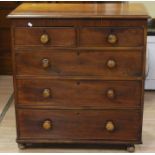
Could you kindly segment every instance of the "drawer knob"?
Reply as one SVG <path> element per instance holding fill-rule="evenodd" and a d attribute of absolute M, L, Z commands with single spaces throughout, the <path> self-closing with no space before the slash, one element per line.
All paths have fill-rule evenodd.
<path fill-rule="evenodd" d="M 49 40 L 49 38 L 47 34 L 43 34 L 42 36 L 41 34 L 40 40 L 42 44 L 47 44 Z"/>
<path fill-rule="evenodd" d="M 115 130 L 115 127 L 113 122 L 111 121 L 109 121 L 107 122 L 105 127 L 107 131 L 111 132 Z"/>
<path fill-rule="evenodd" d="M 108 43 L 113 44 L 115 44 L 117 41 L 117 36 L 113 34 L 109 34 L 107 39 Z"/>
<path fill-rule="evenodd" d="M 114 99 L 115 95 L 115 91 L 113 89 L 109 89 L 109 91 L 108 89 L 106 94 L 109 99 Z"/>
<path fill-rule="evenodd" d="M 45 120 L 42 125 L 43 129 L 48 130 L 50 130 L 52 127 L 52 121 L 50 120 Z"/>
<path fill-rule="evenodd" d="M 47 59 L 43 59 L 42 62 L 42 67 L 45 69 L 49 67 L 49 60 Z"/>
<path fill-rule="evenodd" d="M 50 94 L 50 89 L 44 89 L 43 92 L 43 97 L 46 98 L 50 97 L 51 93 Z"/>
<path fill-rule="evenodd" d="M 116 67 L 116 62 L 113 60 L 108 60 L 107 63 L 107 67 L 111 69 Z"/>

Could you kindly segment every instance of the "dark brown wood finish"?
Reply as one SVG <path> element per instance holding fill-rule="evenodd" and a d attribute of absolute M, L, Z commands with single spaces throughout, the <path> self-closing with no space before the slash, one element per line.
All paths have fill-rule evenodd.
<path fill-rule="evenodd" d="M 146 33 L 147 15 L 144 10 L 144 8 L 139 5 L 118 4 L 114 5 L 106 3 L 104 4 L 93 4 L 88 3 L 84 4 L 77 3 L 57 4 L 48 4 L 44 3 L 43 5 L 39 4 L 24 4 L 19 7 L 7 17 L 13 18 L 12 27 L 12 39 L 14 70 L 14 79 L 16 107 L 17 127 L 17 142 L 21 144 L 30 143 L 45 143 L 49 142 L 66 143 L 83 143 L 134 144 L 141 143 L 143 112 L 143 102 L 144 92 L 143 92 L 145 73 Z"/>
<path fill-rule="evenodd" d="M 142 37 L 143 35 L 143 29 L 141 28 L 131 28 L 121 27 L 117 28 L 113 27 L 104 27 L 106 28 L 101 27 L 95 28 L 97 27 L 84 27 L 80 29 L 80 41 L 79 46 L 86 47 L 138 47 L 143 46 L 143 43 L 144 41 Z M 112 44 L 111 45 L 108 41 L 108 37 L 111 33 L 112 34 L 116 35 L 117 38 L 116 43 Z"/>
<path fill-rule="evenodd" d="M 12 26 L 15 26 L 16 28 L 21 27 L 25 27 L 30 28 L 29 24 L 27 23 L 32 23 L 32 25 L 34 28 L 41 27 L 46 27 L 47 25 L 50 27 L 61 27 L 71 26 L 69 27 L 76 26 L 77 28 L 80 27 L 88 26 L 91 27 L 96 27 L 96 28 L 104 26 L 105 27 L 116 27 L 114 28 L 125 27 L 132 28 L 139 27 L 137 28 L 141 27 L 143 28 L 146 26 L 145 23 L 146 22 L 145 18 L 139 19 L 125 19 L 127 18 L 121 19 L 117 19 L 117 23 L 116 20 L 106 19 L 102 18 L 96 19 L 96 18 L 92 20 L 93 19 L 85 18 L 78 19 L 74 18 L 68 19 L 68 18 L 59 20 L 61 19 L 52 18 L 50 19 L 51 20 L 42 18 L 42 22 L 36 18 L 37 19 L 29 18 L 25 18 L 15 19 L 17 18 L 13 19 L 14 23 L 13 21 Z"/>
<path fill-rule="evenodd" d="M 18 80 L 17 83 L 18 93 L 17 91 L 18 100 L 18 104 L 21 105 L 31 105 L 36 107 L 40 105 L 43 106 L 52 106 L 55 108 L 81 108 L 79 107 L 86 108 L 91 108 L 92 107 L 105 109 L 103 108 L 131 108 L 140 107 L 141 103 L 141 82 L 139 81 L 127 81 L 129 82 L 123 81 L 114 81 L 92 80 L 60 80 L 62 81 L 56 80 Z M 43 95 L 45 89 L 49 89 L 50 93 L 50 95 L 46 97 L 44 97 L 44 93 Z M 114 95 L 109 97 L 108 93 L 110 90 L 114 91 Z"/>
<path fill-rule="evenodd" d="M 15 31 L 15 45 L 20 46 L 26 46 L 30 45 L 37 46 L 41 45 L 42 46 L 50 46 L 67 47 L 74 47 L 76 42 L 75 38 L 76 39 L 75 29 L 71 27 L 52 27 L 54 28 L 49 27 L 50 28 L 46 27 L 42 28 L 29 28 L 31 29 L 23 28 L 17 28 Z M 47 34 L 49 38 L 49 40 L 47 44 L 42 44 L 40 40 L 43 34 Z M 24 36 L 22 35 L 25 34 Z"/>
<path fill-rule="evenodd" d="M 143 19 L 148 17 L 147 12 L 144 6 L 141 4 L 133 3 L 135 4 L 123 3 L 125 4 L 118 3 L 112 4 L 114 3 L 71 3 L 73 4 L 65 3 L 58 4 L 40 3 L 41 4 L 33 3 L 26 3 L 24 4 L 19 6 L 16 10 L 12 11 L 9 15 L 9 18 L 92 18 L 90 19 L 98 18 L 102 18 L 121 19 L 127 19 L 127 18 L 131 19 L 140 18 L 138 19 Z"/>
<path fill-rule="evenodd" d="M 56 75 L 65 76 L 103 76 L 103 80 L 105 78 L 109 78 L 113 76 L 117 77 L 121 77 L 125 79 L 127 77 L 141 77 L 143 73 L 142 72 L 142 52 L 137 50 L 133 51 L 124 51 L 126 50 L 119 51 L 115 51 L 115 52 L 111 50 L 100 51 L 94 50 L 96 51 L 86 50 L 52 50 L 47 52 L 45 51 L 41 52 L 37 51 L 33 51 L 33 53 L 28 51 L 23 53 L 16 53 L 16 61 L 17 75 L 28 75 L 30 76 L 35 75 L 52 76 Z M 108 66 L 111 61 L 115 61 L 115 66 L 111 68 Z M 46 65 L 48 66 L 43 66 Z"/>
<path fill-rule="evenodd" d="M 24 139 L 61 139 L 73 139 L 77 140 L 81 139 L 98 140 L 111 140 L 115 141 L 119 140 L 126 141 L 128 140 L 133 141 L 139 140 L 139 129 L 141 129 L 137 125 L 140 120 L 140 114 L 138 110 L 129 110 L 125 111 L 117 110 L 95 110 L 97 111 L 91 110 L 63 110 L 65 111 L 57 110 L 34 110 L 20 109 L 17 113 L 19 120 L 20 136 Z M 114 131 L 106 131 L 106 125 L 108 121 L 112 121 L 114 124 Z M 43 128 L 43 123 L 48 119 L 51 123 L 51 128 L 47 130 Z"/>
<path fill-rule="evenodd" d="M 143 46 L 143 38 L 142 40 L 143 33 L 143 29 L 141 28 L 126 28 L 122 27 L 116 28 L 115 27 L 107 28 L 97 27 L 99 28 L 93 27 L 84 27 L 79 29 L 79 47 L 114 47 L 112 46 L 121 47 L 138 47 Z M 20 46 L 29 46 L 33 45 L 38 46 L 43 46 L 44 44 L 41 43 L 40 40 L 41 35 L 46 34 L 49 36 L 49 42 L 45 45 L 47 46 L 58 46 L 74 47 L 75 45 L 75 29 L 71 27 L 70 28 L 64 27 L 66 28 L 62 27 L 50 28 L 45 27 L 41 28 L 33 28 L 29 29 L 25 28 L 17 28 L 15 31 L 15 45 Z M 115 34 L 117 38 L 117 43 L 113 44 L 108 43 L 107 39 L 109 34 Z M 24 36 L 21 34 L 25 34 Z M 135 40 L 132 39 L 134 38 Z"/>

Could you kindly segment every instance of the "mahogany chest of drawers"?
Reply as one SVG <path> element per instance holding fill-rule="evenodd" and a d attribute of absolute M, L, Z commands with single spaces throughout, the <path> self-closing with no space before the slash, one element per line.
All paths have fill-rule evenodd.
<path fill-rule="evenodd" d="M 134 151 L 134 144 L 138 144 L 142 143 L 142 131 L 144 87 L 145 70 L 146 33 L 147 15 L 142 6 L 137 4 L 108 4 L 88 3 L 82 4 L 78 3 L 56 4 L 39 4 L 32 3 L 21 5 L 7 17 L 12 18 L 12 41 L 13 61 L 16 115 L 17 123 L 17 141 L 21 148 L 30 143 L 72 143 L 123 144 L 127 146 L 128 151 Z"/>

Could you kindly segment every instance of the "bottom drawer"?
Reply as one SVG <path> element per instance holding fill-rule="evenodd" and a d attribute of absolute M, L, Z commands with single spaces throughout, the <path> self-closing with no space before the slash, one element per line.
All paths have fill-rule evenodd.
<path fill-rule="evenodd" d="M 81 139 L 88 140 L 106 140 L 121 141 L 125 141 L 129 140 L 138 141 L 140 137 L 141 131 L 141 127 L 140 123 L 141 119 L 140 111 L 136 110 L 43 110 L 17 109 L 17 113 L 19 132 L 19 139 L 53 139 L 61 140 L 68 139 L 77 140 Z"/>

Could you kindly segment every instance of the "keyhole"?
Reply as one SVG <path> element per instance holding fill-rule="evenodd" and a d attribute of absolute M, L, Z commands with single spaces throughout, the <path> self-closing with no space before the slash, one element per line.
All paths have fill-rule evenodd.
<path fill-rule="evenodd" d="M 77 56 L 81 55 L 80 54 L 79 50 L 77 53 Z"/>
<path fill-rule="evenodd" d="M 76 81 L 78 82 L 75 84 L 80 85 L 80 81 Z"/>
<path fill-rule="evenodd" d="M 76 115 L 80 115 L 80 113 L 78 112 L 76 112 Z"/>

